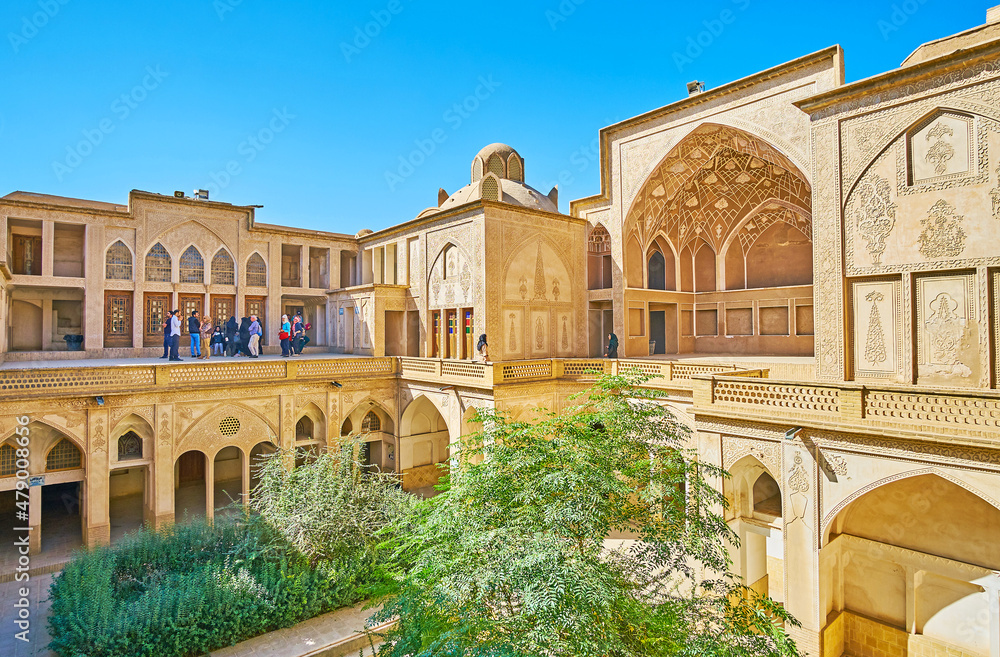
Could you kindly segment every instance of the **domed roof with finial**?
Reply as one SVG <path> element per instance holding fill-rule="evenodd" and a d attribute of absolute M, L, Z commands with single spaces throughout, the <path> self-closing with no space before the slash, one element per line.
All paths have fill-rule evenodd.
<path fill-rule="evenodd" d="M 471 183 L 449 196 L 443 189 L 439 191 L 439 207 L 429 208 L 418 215 L 422 217 L 454 207 L 479 200 L 485 200 L 510 204 L 549 212 L 558 213 L 557 191 L 555 187 L 547 196 L 524 183 L 524 160 L 515 149 L 508 145 L 500 143 L 494 143 L 482 148 L 472 161 Z"/>

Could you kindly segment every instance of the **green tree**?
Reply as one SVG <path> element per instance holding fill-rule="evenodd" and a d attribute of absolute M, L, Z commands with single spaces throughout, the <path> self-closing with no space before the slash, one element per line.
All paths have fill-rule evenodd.
<path fill-rule="evenodd" d="M 533 423 L 514 422 L 489 410 L 476 417 L 485 429 L 466 440 L 452 455 L 458 462 L 445 492 L 423 504 L 415 528 L 396 543 L 405 567 L 398 592 L 387 598 L 375 621 L 399 617 L 379 653 L 380 657 L 499 656 L 532 655 L 583 657 L 722 655 L 736 657 L 795 656 L 798 652 L 779 624 L 795 623 L 776 602 L 755 595 L 730 575 L 727 545 L 738 541 L 721 516 L 726 500 L 712 484 L 726 473 L 698 462 L 687 448 L 688 433 L 655 399 L 657 392 L 641 388 L 639 375 L 602 376 L 578 406 L 559 414 L 545 414 Z"/>

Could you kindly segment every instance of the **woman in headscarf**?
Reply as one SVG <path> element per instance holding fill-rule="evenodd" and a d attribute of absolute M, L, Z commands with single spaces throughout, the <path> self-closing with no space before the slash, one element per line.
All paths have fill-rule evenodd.
<path fill-rule="evenodd" d="M 278 336 L 279 337 L 282 351 L 282 357 L 289 357 L 291 354 L 290 336 L 291 328 L 287 315 L 282 315 L 281 320 L 281 324 Z"/>
<path fill-rule="evenodd" d="M 250 321 L 249 317 L 242 317 L 239 332 L 239 351 L 244 355 L 248 356 L 250 355 L 248 346 L 250 335 L 249 331 Z"/>
<path fill-rule="evenodd" d="M 608 344 L 606 354 L 606 358 L 611 358 L 618 359 L 618 348 L 619 342 L 617 336 L 613 333 L 608 334 Z"/>
<path fill-rule="evenodd" d="M 202 320 L 200 327 L 202 351 L 201 359 L 209 359 L 211 354 L 211 348 L 210 341 L 212 337 L 213 327 L 213 320 L 207 313 Z"/>
<path fill-rule="evenodd" d="M 225 326 L 226 348 L 226 355 L 231 357 L 235 355 L 236 351 L 236 346 L 239 327 L 235 316 L 231 316 Z"/>
<path fill-rule="evenodd" d="M 489 362 L 488 345 L 486 334 L 482 334 L 479 338 L 476 349 L 480 361 L 485 364 Z"/>

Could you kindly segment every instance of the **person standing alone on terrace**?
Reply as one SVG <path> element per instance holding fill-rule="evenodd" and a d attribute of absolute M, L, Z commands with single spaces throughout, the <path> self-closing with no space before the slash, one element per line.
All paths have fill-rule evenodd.
<path fill-rule="evenodd" d="M 200 344 L 200 338 L 201 324 L 198 311 L 192 311 L 191 315 L 188 319 L 188 329 L 190 340 L 190 354 L 192 358 L 201 357 Z"/>
<path fill-rule="evenodd" d="M 258 358 L 259 354 L 259 342 L 262 332 L 260 324 L 256 315 L 250 315 L 249 336 L 249 342 L 248 346 L 249 352 L 249 357 L 254 358 Z"/>
<path fill-rule="evenodd" d="M 170 341 L 170 361 L 179 361 L 183 360 L 179 356 L 179 351 L 181 327 L 181 322 L 179 316 L 179 310 L 176 309 L 170 312 L 169 327 Z"/>
<path fill-rule="evenodd" d="M 210 316 L 206 316 L 200 324 L 200 348 L 202 352 L 201 359 L 210 359 L 211 355 L 211 347 L 210 342 L 212 337 L 213 321 Z"/>

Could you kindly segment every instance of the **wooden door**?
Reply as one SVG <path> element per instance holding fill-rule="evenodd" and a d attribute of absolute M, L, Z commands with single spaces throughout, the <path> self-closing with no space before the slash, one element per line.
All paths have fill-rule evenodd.
<path fill-rule="evenodd" d="M 125 291 L 106 291 L 105 295 L 104 318 L 104 348 L 113 348 L 132 347 L 132 293 Z"/>
<path fill-rule="evenodd" d="M 464 309 L 463 327 L 464 349 L 463 358 L 472 359 L 476 359 L 475 348 L 475 342 L 473 332 L 473 313 L 472 309 Z"/>
<path fill-rule="evenodd" d="M 441 311 L 434 311 L 432 315 L 432 342 L 431 357 L 436 358 L 440 357 L 440 345 L 441 323 Z"/>
<path fill-rule="evenodd" d="M 13 260 L 14 274 L 41 276 L 42 248 L 42 241 L 40 236 L 13 235 Z"/>
<path fill-rule="evenodd" d="M 234 295 L 211 295 L 211 306 L 210 310 L 213 324 L 215 326 L 224 326 L 230 317 L 235 315 L 236 300 Z"/>
<path fill-rule="evenodd" d="M 446 338 L 447 342 L 446 346 L 447 350 L 446 358 L 459 358 L 457 351 L 459 345 L 458 340 L 457 311 L 453 310 L 448 310 L 446 316 Z"/>
<path fill-rule="evenodd" d="M 193 295 L 181 295 L 179 298 L 181 327 L 181 346 L 190 346 L 190 336 L 188 332 L 188 320 L 193 311 L 199 311 L 199 320 L 203 312 L 204 297 Z"/>
<path fill-rule="evenodd" d="M 162 345 L 164 333 L 163 328 L 164 321 L 169 317 L 170 294 L 162 293 L 146 293 L 144 297 L 144 347 L 157 347 Z"/>
<path fill-rule="evenodd" d="M 205 477 L 205 455 L 197 451 L 190 451 L 181 455 L 178 461 L 179 480 L 181 483 L 193 481 L 203 481 Z"/>
<path fill-rule="evenodd" d="M 245 299 L 245 316 L 249 316 L 253 315 L 257 316 L 262 329 L 262 342 L 267 333 L 266 301 L 266 297 L 260 296 L 247 296 Z M 277 331 L 275 330 L 275 336 Z"/>

